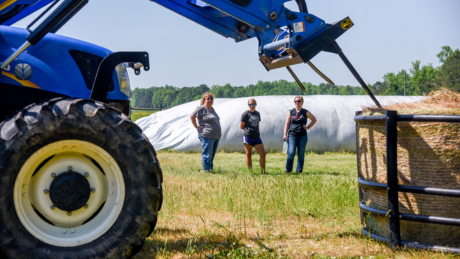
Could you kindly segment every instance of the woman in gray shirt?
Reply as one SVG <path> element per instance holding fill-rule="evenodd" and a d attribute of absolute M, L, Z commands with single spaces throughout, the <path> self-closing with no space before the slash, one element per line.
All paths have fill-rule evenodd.
<path fill-rule="evenodd" d="M 213 170 L 213 162 L 219 141 L 221 136 L 221 132 L 220 119 L 215 110 L 212 106 L 214 97 L 211 93 L 207 92 L 202 96 L 201 105 L 190 115 L 191 121 L 194 126 L 198 131 L 198 136 L 201 142 L 202 150 L 202 170 L 210 172 L 209 171 Z M 198 119 L 198 124 L 196 123 L 196 119 Z"/>
<path fill-rule="evenodd" d="M 241 119 L 240 128 L 244 130 L 243 143 L 245 147 L 246 155 L 246 160 L 247 168 L 252 172 L 252 150 L 253 146 L 256 149 L 260 156 L 259 164 L 261 165 L 262 174 L 265 174 L 265 163 L 266 153 L 262 141 L 260 137 L 259 124 L 261 120 L 260 113 L 256 111 L 257 101 L 253 98 L 249 98 L 248 103 L 249 109 L 242 114 Z"/>

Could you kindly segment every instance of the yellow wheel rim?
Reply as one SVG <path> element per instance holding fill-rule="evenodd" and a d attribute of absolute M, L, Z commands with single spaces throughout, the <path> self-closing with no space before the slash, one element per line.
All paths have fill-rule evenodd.
<path fill-rule="evenodd" d="M 16 179 L 14 190 L 14 202 L 17 214 L 21 222 L 28 231 L 39 240 L 52 245 L 67 247 L 82 245 L 90 242 L 101 236 L 113 226 L 122 209 L 125 196 L 125 186 L 122 173 L 117 163 L 110 154 L 100 147 L 89 142 L 77 140 L 67 140 L 56 142 L 43 147 L 32 155 L 23 165 Z M 92 189 L 89 199 L 84 207 L 71 212 L 64 211 L 54 206 L 48 191 L 53 179 L 69 169 L 74 172 L 84 175 Z"/>

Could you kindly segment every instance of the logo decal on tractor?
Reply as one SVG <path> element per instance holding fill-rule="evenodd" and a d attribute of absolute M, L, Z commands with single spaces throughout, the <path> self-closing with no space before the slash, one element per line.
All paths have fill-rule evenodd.
<path fill-rule="evenodd" d="M 341 23 L 341 27 L 345 30 L 347 30 L 353 26 L 353 23 L 350 18 L 348 18 L 344 19 Z"/>
<path fill-rule="evenodd" d="M 31 78 L 32 74 L 32 69 L 30 65 L 25 63 L 21 63 L 15 66 L 15 75 L 17 79 L 22 80 L 28 80 Z"/>

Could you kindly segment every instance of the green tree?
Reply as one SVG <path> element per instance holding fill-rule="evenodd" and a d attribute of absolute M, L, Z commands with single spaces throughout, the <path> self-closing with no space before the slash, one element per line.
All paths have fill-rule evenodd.
<path fill-rule="evenodd" d="M 217 98 L 223 98 L 224 96 L 224 91 L 223 86 L 215 85 L 214 84 L 211 88 L 210 92 Z"/>
<path fill-rule="evenodd" d="M 389 87 L 387 82 L 384 81 L 384 82 L 377 81 L 377 82 L 373 84 L 370 88 L 375 95 L 383 95 Z"/>
<path fill-rule="evenodd" d="M 388 88 L 387 89 L 384 93 L 384 95 L 404 95 L 404 77 L 406 73 L 406 81 L 409 76 L 405 70 L 402 70 L 396 74 L 394 73 L 389 73 L 385 74 L 383 78 L 386 83 L 388 84 Z"/>
<path fill-rule="evenodd" d="M 153 108 L 151 100 L 153 96 L 154 90 L 155 92 L 155 87 L 151 87 L 151 88 L 142 89 L 136 88 L 132 93 L 132 102 L 131 106 L 133 107 L 142 108 Z"/>
<path fill-rule="evenodd" d="M 454 51 L 452 50 L 450 46 L 443 46 L 442 49 L 443 50 L 436 55 L 438 58 L 440 63 L 445 63 L 446 60 L 452 55 Z"/>
<path fill-rule="evenodd" d="M 441 82 L 442 86 L 451 90 L 455 91 L 460 92 L 460 53 L 459 49 L 456 49 L 445 61 L 443 65 L 441 66 L 438 78 Z"/>
<path fill-rule="evenodd" d="M 436 84 L 437 76 L 439 70 L 430 63 L 422 66 L 420 61 L 416 60 L 418 61 L 412 62 L 412 67 L 409 72 L 403 69 L 397 73 L 388 73 L 383 76 L 384 84 L 376 85 L 376 87 L 383 87 L 382 90 L 385 89 L 384 93 L 378 90 L 376 94 L 391 95 L 404 95 L 406 92 L 406 95 L 421 95 L 426 94 L 438 88 Z M 404 86 L 406 89 L 404 92 Z"/>
<path fill-rule="evenodd" d="M 406 95 L 419 95 L 428 93 L 438 88 L 435 83 L 437 78 L 438 70 L 437 68 L 433 67 L 431 63 L 425 66 L 420 66 L 420 61 L 411 62 L 413 66 L 410 70 L 411 75 L 410 78 L 410 82 L 407 90 L 408 94 Z"/>
<path fill-rule="evenodd" d="M 233 98 L 234 87 L 233 87 L 229 84 L 228 83 L 223 86 L 223 94 L 224 96 L 222 97 L 229 98 Z"/>

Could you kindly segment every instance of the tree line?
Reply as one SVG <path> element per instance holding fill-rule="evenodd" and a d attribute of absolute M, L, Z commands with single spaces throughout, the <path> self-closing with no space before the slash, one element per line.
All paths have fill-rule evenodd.
<path fill-rule="evenodd" d="M 366 95 L 365 91 L 359 86 L 354 86 L 332 85 L 324 83 L 317 85 L 310 83 L 302 83 L 308 92 L 304 93 L 296 83 L 285 80 L 272 81 L 274 82 L 262 81 L 258 81 L 257 84 L 251 84 L 247 86 L 233 86 L 229 84 L 221 85 L 213 85 L 210 89 L 205 83 L 198 86 L 186 87 L 180 88 L 168 85 L 159 87 L 141 88 L 134 89 L 132 95 L 132 107 L 145 108 L 173 107 L 181 104 L 200 99 L 203 93 L 208 92 L 213 93 L 216 98 L 232 98 L 269 95 Z M 442 65 L 438 67 L 434 67 L 431 63 L 422 66 L 419 60 L 412 62 L 412 67 L 408 70 L 402 70 L 396 73 L 386 73 L 383 77 L 383 81 L 379 81 L 373 84 L 367 84 L 374 95 L 423 95 L 427 94 L 433 90 L 437 90 L 441 88 L 446 88 L 453 91 L 460 92 L 460 53 L 459 49 L 453 50 L 448 46 L 443 46 L 441 51 L 436 55 Z"/>

